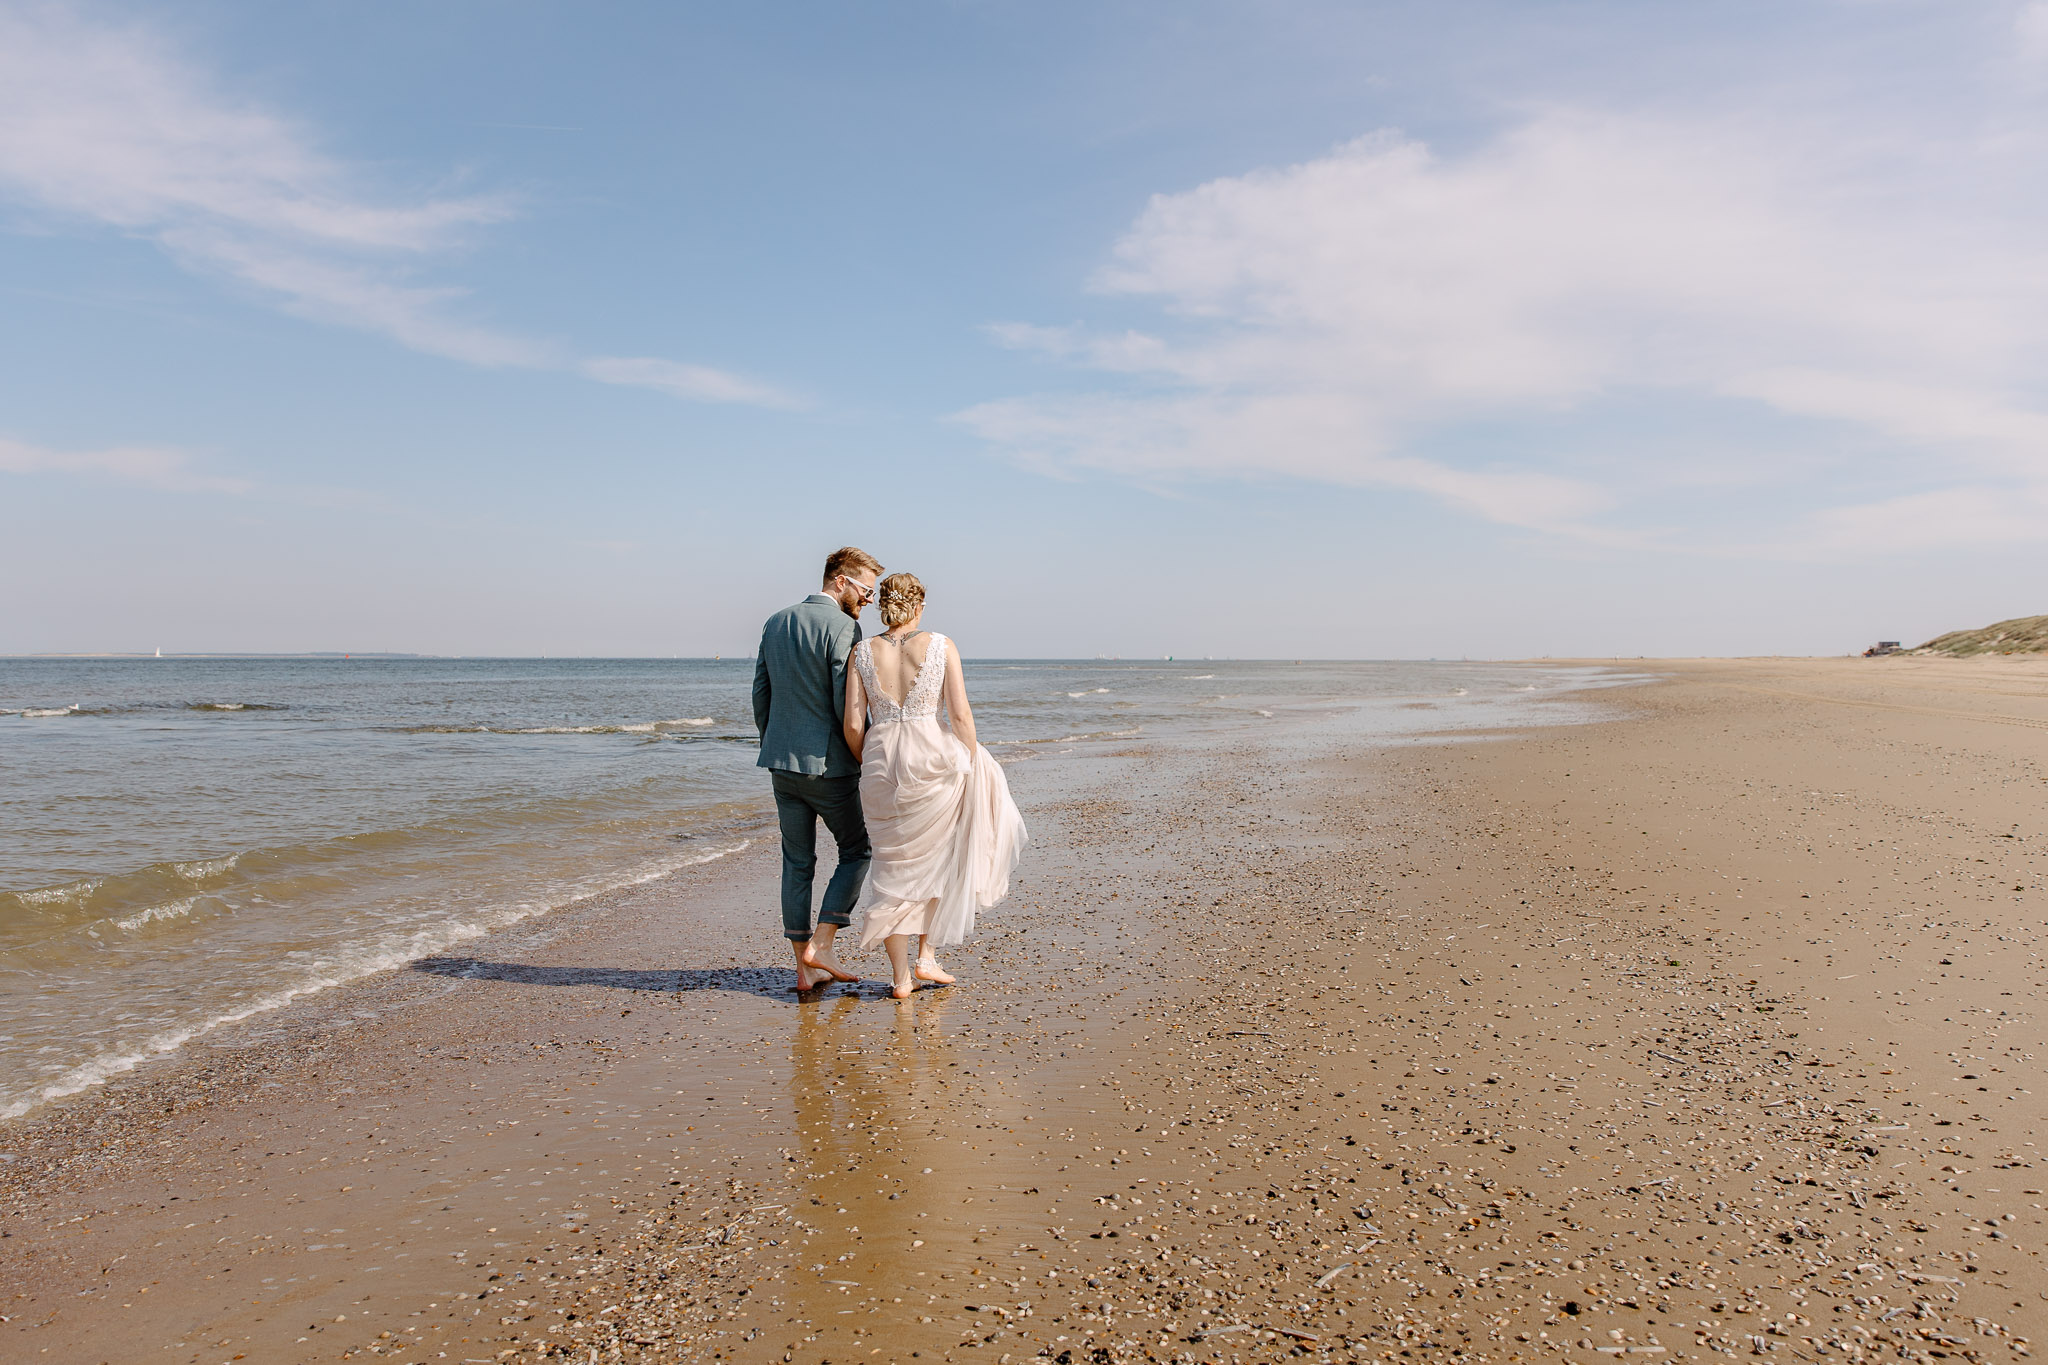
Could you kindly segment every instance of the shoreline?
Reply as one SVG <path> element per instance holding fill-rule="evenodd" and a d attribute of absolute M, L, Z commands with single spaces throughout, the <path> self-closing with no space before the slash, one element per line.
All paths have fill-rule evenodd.
<path fill-rule="evenodd" d="M 73 1162 L 49 1171 L 0 1165 L 10 1236 L 0 1242 L 0 1285 L 21 1358 L 119 1358 L 124 1341 L 167 1359 L 637 1359 L 980 1358 L 1106 1350 L 1112 1359 L 1372 1358 L 1430 1346 L 1481 1359 L 1589 1358 L 1615 1345 L 1673 1358 L 1839 1338 L 1874 1359 L 1946 1351 L 2003 1359 L 2042 1323 L 2036 1098 L 2021 1060 L 2041 994 L 2022 935 L 2043 902 L 2048 703 L 2033 671 L 1982 681 L 1936 667 L 1902 680 L 1844 662 L 1659 664 L 1659 682 L 1595 694 L 1625 718 L 1464 744 L 1470 732 L 1380 748 L 1245 735 L 1196 751 L 1146 743 L 1011 767 L 1035 840 L 1017 891 L 962 960 L 968 984 L 896 1006 L 839 992 L 796 1005 L 763 942 L 773 846 L 491 939 L 492 950 L 362 982 L 178 1069 L 114 1084 L 25 1122 Z"/>
<path fill-rule="evenodd" d="M 193 1045 L 234 1046 L 240 1027 L 264 1028 L 272 1016 L 298 1008 L 320 1008 L 334 994 L 408 968 L 415 961 L 504 934 L 519 934 L 525 925 L 543 925 L 559 917 L 593 912 L 646 886 L 687 875 L 692 868 L 719 862 L 758 843 L 773 817 L 762 815 L 730 825 L 736 844 L 686 860 L 680 867 L 636 875 L 628 868 L 615 873 L 618 885 L 555 905 L 538 907 L 490 928 L 465 925 L 426 928 L 412 934 L 406 947 L 342 967 L 343 974 L 282 987 L 224 1014 L 177 1027 L 125 1053 L 81 1064 L 46 1085 L 44 1091 L 12 1111 L 0 1108 L 0 1125 L 25 1121 L 32 1124 L 54 1107 L 157 1065 L 175 1066 Z M 440 941 L 439 946 L 421 952 L 420 940 Z M 344 1002 L 332 1002 L 333 1008 L 345 1008 Z"/>
<path fill-rule="evenodd" d="M 78 965 L 109 959 L 109 943 L 136 960 L 106 970 L 121 980 L 113 997 L 103 997 L 89 971 L 73 981 L 69 996 L 106 1001 L 98 1011 L 73 1018 L 60 1009 L 38 1025 L 25 1011 L 27 1029 L 0 1027 L 15 1036 L 11 1058 L 23 1065 L 16 1075 L 36 1074 L 32 1086 L 10 1085 L 0 1095 L 0 1125 L 27 1118 L 123 1075 L 176 1062 L 181 1053 L 248 1022 L 262 1028 L 268 1015 L 395 969 L 420 955 L 456 950 L 460 945 L 624 893 L 773 833 L 772 804 L 761 790 L 744 799 L 700 797 L 673 811 L 650 807 L 648 823 L 659 829 L 688 825 L 687 837 L 711 852 L 690 854 L 658 839 L 659 847 L 612 848 L 610 859 L 588 859 L 579 867 L 554 859 L 554 881 L 525 882 L 502 867 L 482 878 L 482 896 L 466 896 L 467 887 L 441 887 L 442 896 L 408 897 L 415 881 L 384 879 L 375 864 L 336 868 L 324 861 L 335 842 L 361 836 L 311 833 L 302 842 L 198 850 L 159 849 L 159 861 L 124 873 L 75 873 L 71 880 L 20 893 L 31 900 L 97 895 L 110 884 L 117 888 L 94 914 L 63 928 L 85 954 Z M 222 978 L 204 943 L 173 963 L 160 955 L 185 949 L 184 943 L 126 938 L 158 920 L 172 926 L 203 900 L 217 913 L 223 900 L 233 911 L 264 904 L 269 886 L 258 883 L 230 889 L 204 884 L 196 869 L 232 869 L 246 861 L 267 866 L 278 877 L 287 858 L 334 884 L 364 875 L 361 904 L 376 905 L 380 894 L 439 907 L 439 915 L 422 915 L 408 923 L 361 918 L 355 938 L 323 935 L 317 915 L 308 928 L 255 945 L 272 956 L 243 964 L 266 978 L 239 977 L 237 989 L 212 990 Z M 988 740 L 1006 765 L 1138 738 L 1148 727 L 1135 725 L 1015 740 Z M 1402 723 L 1366 697 L 1309 695 L 1308 710 L 1343 719 L 1358 707 L 1368 718 L 1363 735 L 1374 745 L 1412 742 Z M 158 1008 L 150 1028 L 110 1027 L 147 1016 L 153 998 L 145 996 L 141 1005 L 118 992 L 145 983 L 152 992 L 178 991 L 193 1008 Z M 1595 677 L 1573 679 L 1552 702 L 1581 698 L 1594 705 L 1599 691 L 1634 680 L 1626 672 L 1602 670 Z M 53 1048 L 36 1044 L 66 1042 L 72 1036 L 96 1039 L 99 1055 L 78 1056 L 60 1070 L 42 1069 Z M 1432 693 L 1420 692 L 1397 710 L 1424 714 L 1454 705 Z M 368 830 L 374 839 L 440 833 L 429 824 Z M 1208 727 L 1208 712 L 1199 703 L 1180 718 L 1181 726 L 1197 730 Z M 1507 734 L 1504 725 L 1481 729 L 1468 724 L 1441 733 Z M 289 925 L 301 911 L 288 901 L 280 902 L 279 924 Z M 540 826 L 528 833 L 532 848 L 546 845 L 549 830 Z M 1174 742 L 1167 727 L 1152 728 L 1146 742 Z M 251 920 L 254 937 L 267 933 L 268 912 Z M 1282 720 L 1283 727 L 1305 723 L 1299 708 Z M 138 903 L 117 898 L 133 894 L 131 886 L 145 886 Z M 1480 704 L 1496 706 L 1519 699 L 1495 697 Z M 1270 720 L 1274 712 L 1256 708 L 1251 713 Z M 445 846 L 440 852 L 458 858 L 462 850 Z M 467 734 L 466 726 L 431 732 Z M 1561 671 L 1537 669 L 1554 682 Z M 1278 708 L 1281 699 L 1258 697 Z M 621 733 L 647 726 L 621 725 Z M 153 948 L 158 960 L 141 957 Z"/>

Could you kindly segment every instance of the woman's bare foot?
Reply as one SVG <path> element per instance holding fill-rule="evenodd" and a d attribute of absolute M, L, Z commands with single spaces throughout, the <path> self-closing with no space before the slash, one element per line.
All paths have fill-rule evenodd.
<path fill-rule="evenodd" d="M 810 947 L 802 954 L 800 970 L 809 969 L 813 975 L 812 986 L 834 980 L 851 983 L 859 980 L 858 976 L 845 971 L 836 958 L 836 954 L 829 948 L 822 950 Z"/>
<path fill-rule="evenodd" d="M 954 984 L 957 978 L 943 969 L 934 957 L 922 957 L 917 961 L 914 973 L 915 979 L 941 985 Z"/>
<path fill-rule="evenodd" d="M 885 936 L 884 945 L 892 970 L 892 996 L 898 1000 L 908 999 L 916 989 L 916 979 L 911 969 L 908 936 L 899 934 Z"/>

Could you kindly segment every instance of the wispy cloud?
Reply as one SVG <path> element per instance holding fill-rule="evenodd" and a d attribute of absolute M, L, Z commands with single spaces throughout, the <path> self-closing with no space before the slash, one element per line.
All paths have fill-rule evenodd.
<path fill-rule="evenodd" d="M 212 476 L 195 471 L 189 456 L 172 448 L 125 446 L 86 451 L 60 451 L 0 437 L 0 472 L 19 475 L 53 475 L 104 478 L 178 492 L 201 492 L 239 495 L 251 492 L 255 486 L 245 480 Z"/>
<path fill-rule="evenodd" d="M 428 194 L 379 202 L 350 167 L 320 149 L 310 131 L 276 113 L 232 100 L 146 28 L 93 23 L 80 7 L 27 4 L 0 8 L 0 184 L 56 220 L 84 220 L 153 239 L 189 269 L 233 278 L 273 295 L 294 312 L 384 333 L 413 348 L 482 365 L 543 363 L 544 347 L 452 320 L 448 309 L 460 291 L 406 284 L 402 272 L 411 261 L 455 246 L 465 231 L 508 218 L 513 206 L 501 195 Z"/>
<path fill-rule="evenodd" d="M 458 318 L 450 307 L 464 296 L 460 289 L 412 284 L 375 265 L 310 255 L 283 244 L 178 230 L 164 235 L 165 244 L 181 257 L 228 270 L 243 282 L 277 293 L 290 313 L 310 319 L 379 333 L 411 349 L 484 367 L 554 367 L 563 363 L 556 348 Z"/>
<path fill-rule="evenodd" d="M 1038 352 L 1083 375 L 1084 392 L 1002 399 L 960 414 L 973 430 L 1016 457 L 1056 469 L 1109 471 L 1133 477 L 1286 477 L 1414 490 L 1490 521 L 1600 539 L 1628 538 L 1628 492 L 1549 461 L 1463 465 L 1423 453 L 1462 423 L 1569 419 L 1619 395 L 1674 395 L 1840 425 L 1901 452 L 1909 483 L 2021 491 L 2028 506 L 2048 488 L 2048 422 L 2032 363 L 2048 340 L 2048 241 L 2027 138 L 1925 141 L 1784 118 L 1627 114 L 1557 108 L 1532 113 L 1492 140 L 1453 157 L 1392 131 L 1361 138 L 1310 162 L 1231 177 L 1151 199 L 1092 283 L 1098 293 L 1158 309 L 1151 327 L 1103 332 L 1008 323 L 994 330 L 999 343 Z M 1795 534 L 1846 543 L 1921 509 L 1946 509 L 1920 532 L 1969 541 L 1968 498 L 1931 495 L 1886 513 L 1842 511 Z M 1636 484 L 1697 482 L 1696 445 L 1667 456 L 1644 448 L 1630 477 Z"/>
<path fill-rule="evenodd" d="M 1429 495 L 1487 520 L 1536 529 L 1560 529 L 1579 525 L 1612 502 L 1604 491 L 1580 481 L 1535 471 L 1458 469 L 1396 452 L 1382 414 L 1350 395 L 1326 390 L 1287 393 L 1029 398 L 981 404 L 962 415 L 972 430 L 1047 472 L 1104 471 L 1154 483 L 1181 477 L 1294 477 L 1339 484 L 1395 488 Z"/>
<path fill-rule="evenodd" d="M 201 67 L 145 25 L 97 22 L 83 6 L 0 2 L 0 192 L 57 223 L 86 222 L 152 240 L 187 269 L 250 286 L 297 316 L 380 334 L 414 350 L 471 364 L 593 371 L 564 348 L 464 317 L 465 290 L 418 280 L 417 272 L 465 246 L 478 231 L 511 218 L 517 205 L 509 195 L 437 188 L 395 193 L 323 146 L 303 123 L 229 94 Z M 676 365 L 698 381 L 638 381 L 682 397 L 732 402 L 773 402 L 770 390 L 708 368 Z"/>
<path fill-rule="evenodd" d="M 1904 495 L 1875 502 L 1825 509 L 1813 519 L 1811 539 L 1800 548 L 1822 555 L 1867 551 L 1875 545 L 1898 549 L 1937 549 L 1961 546 L 1995 546 L 2042 541 L 2048 520 L 2048 483 L 2025 486 L 1965 486 Z"/>
<path fill-rule="evenodd" d="M 608 384 L 643 387 L 693 400 L 790 408 L 803 406 L 795 397 L 769 386 L 720 369 L 646 357 L 597 357 L 584 361 L 580 368 L 585 375 Z"/>

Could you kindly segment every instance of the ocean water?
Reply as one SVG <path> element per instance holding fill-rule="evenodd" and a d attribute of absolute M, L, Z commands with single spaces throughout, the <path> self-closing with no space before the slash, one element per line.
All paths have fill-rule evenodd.
<path fill-rule="evenodd" d="M 221 1026 L 594 895 L 712 863 L 774 833 L 766 779 L 758 770 L 750 703 L 752 660 L 0 659 L 0 1119 L 17 1116 L 193 1042 Z M 1620 671 L 1492 664 L 1067 661 L 992 661 L 967 665 L 980 736 L 1006 762 L 1135 739 L 1215 736 L 1258 727 L 1336 728 L 1366 739 L 1571 719 L 1570 709 L 1530 703 L 1630 679 Z"/>

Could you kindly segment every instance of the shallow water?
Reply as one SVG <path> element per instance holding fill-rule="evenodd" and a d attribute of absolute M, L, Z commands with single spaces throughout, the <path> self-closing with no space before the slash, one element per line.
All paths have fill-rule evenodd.
<path fill-rule="evenodd" d="M 755 767 L 750 661 L 324 659 L 0 660 L 0 1118 L 84 1088 L 234 1020 L 593 895 L 716 860 L 770 834 L 767 782 Z M 1532 702 L 1628 677 L 1594 670 L 1491 664 L 1063 661 L 973 661 L 967 670 L 982 739 L 1006 761 L 1137 737 L 1170 738 L 1295 722 L 1371 738 L 1571 719 L 1574 710 Z"/>

